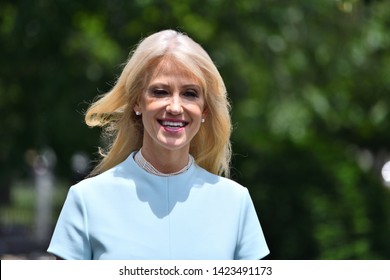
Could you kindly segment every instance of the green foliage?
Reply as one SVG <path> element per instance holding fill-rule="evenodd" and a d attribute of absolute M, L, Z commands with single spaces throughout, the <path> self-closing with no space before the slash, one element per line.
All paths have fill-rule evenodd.
<path fill-rule="evenodd" d="M 59 177 L 70 178 L 70 158 L 76 151 L 85 151 L 93 157 L 99 142 L 99 131 L 88 129 L 83 123 L 83 112 L 96 95 L 108 90 L 121 70 L 120 66 L 139 39 L 153 32 L 166 28 L 180 29 L 202 44 L 217 64 L 226 83 L 233 106 L 234 179 L 249 188 L 257 209 L 274 259 L 388 259 L 390 250 L 390 195 L 379 176 L 382 165 L 389 159 L 390 81 L 390 3 L 386 1 L 332 0 L 296 0 L 184 1 L 151 0 L 145 1 L 102 0 L 70 1 L 18 1 L 0 2 L 0 109 L 2 113 L 0 142 L 1 182 L 25 176 L 29 168 L 24 159 L 26 151 L 51 147 L 56 151 L 58 159 L 56 173 Z"/>

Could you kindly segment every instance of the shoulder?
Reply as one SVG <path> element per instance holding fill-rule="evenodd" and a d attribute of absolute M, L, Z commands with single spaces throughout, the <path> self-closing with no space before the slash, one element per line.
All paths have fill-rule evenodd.
<path fill-rule="evenodd" d="M 118 192 L 125 187 L 128 188 L 132 186 L 134 181 L 134 171 L 128 170 L 124 171 L 124 163 L 120 163 L 120 164 L 102 173 L 95 176 L 86 178 L 78 183 L 71 186 L 70 191 L 78 193 L 84 196 L 87 195 L 101 193 L 112 192 L 114 187 Z"/>
<path fill-rule="evenodd" d="M 88 177 L 77 183 L 72 186 L 71 185 L 71 190 L 83 192 L 87 192 L 94 188 L 94 189 L 105 186 L 109 181 L 111 185 L 116 179 L 114 175 L 113 177 L 113 168 L 100 174 L 99 174 L 92 177 Z"/>
<path fill-rule="evenodd" d="M 245 195 L 248 193 L 248 189 L 244 186 L 237 182 L 229 178 L 224 177 L 211 173 L 204 169 L 198 166 L 197 167 L 197 177 L 202 181 L 201 183 L 208 185 L 208 186 L 216 189 L 220 189 L 222 191 L 230 193 L 237 195 Z"/>

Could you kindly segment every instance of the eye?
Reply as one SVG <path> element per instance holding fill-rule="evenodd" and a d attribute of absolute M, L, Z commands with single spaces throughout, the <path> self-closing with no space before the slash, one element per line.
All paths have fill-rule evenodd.
<path fill-rule="evenodd" d="M 170 93 L 167 90 L 158 88 L 152 88 L 154 89 L 150 89 L 151 94 L 156 97 L 164 97 L 168 95 Z"/>
<path fill-rule="evenodd" d="M 197 91 L 192 89 L 190 89 L 186 90 L 183 94 L 185 97 L 192 98 L 198 98 L 199 96 L 198 92 Z"/>

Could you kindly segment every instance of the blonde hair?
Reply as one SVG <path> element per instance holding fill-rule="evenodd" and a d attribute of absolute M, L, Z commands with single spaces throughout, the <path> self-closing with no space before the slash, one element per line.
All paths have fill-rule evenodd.
<path fill-rule="evenodd" d="M 206 121 L 192 140 L 190 146 L 190 154 L 194 157 L 197 164 L 212 173 L 229 177 L 230 170 L 231 150 L 230 136 L 232 129 L 230 115 L 230 108 L 224 83 L 216 67 L 207 53 L 202 47 L 185 34 L 172 30 L 165 30 L 153 34 L 141 41 L 138 46 L 131 54 L 121 74 L 112 89 L 90 106 L 86 113 L 85 120 L 90 127 L 99 126 L 104 127 L 104 134 L 108 140 L 107 152 L 99 151 L 103 158 L 90 175 L 95 175 L 110 169 L 124 160 L 134 151 L 139 150 L 142 145 L 144 131 L 141 118 L 134 113 L 134 107 L 140 99 L 141 94 L 145 91 L 157 65 L 163 60 L 171 60 L 188 71 L 199 80 L 203 89 L 208 116 Z"/>

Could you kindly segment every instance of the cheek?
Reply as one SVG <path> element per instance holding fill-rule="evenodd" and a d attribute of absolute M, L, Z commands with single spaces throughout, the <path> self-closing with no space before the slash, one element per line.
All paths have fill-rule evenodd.
<path fill-rule="evenodd" d="M 198 114 L 202 115 L 205 111 L 206 110 L 206 106 L 205 102 L 203 98 L 200 98 L 202 99 L 198 101 L 194 107 L 195 107 L 197 108 L 193 108 L 196 110 Z"/>
<path fill-rule="evenodd" d="M 200 113 L 201 117 L 204 117 L 205 114 L 207 114 L 207 106 L 204 105 L 206 104 L 202 104 L 202 106 L 199 106 L 199 115 Z"/>
<path fill-rule="evenodd" d="M 143 107 L 146 114 L 150 115 L 155 113 L 160 110 L 164 107 L 161 101 L 155 100 L 145 100 Z"/>
<path fill-rule="evenodd" d="M 199 118 L 199 121 L 202 117 L 203 113 L 203 108 L 201 106 L 197 106 L 193 108 L 192 109 L 192 114 L 194 118 L 198 120 Z"/>

